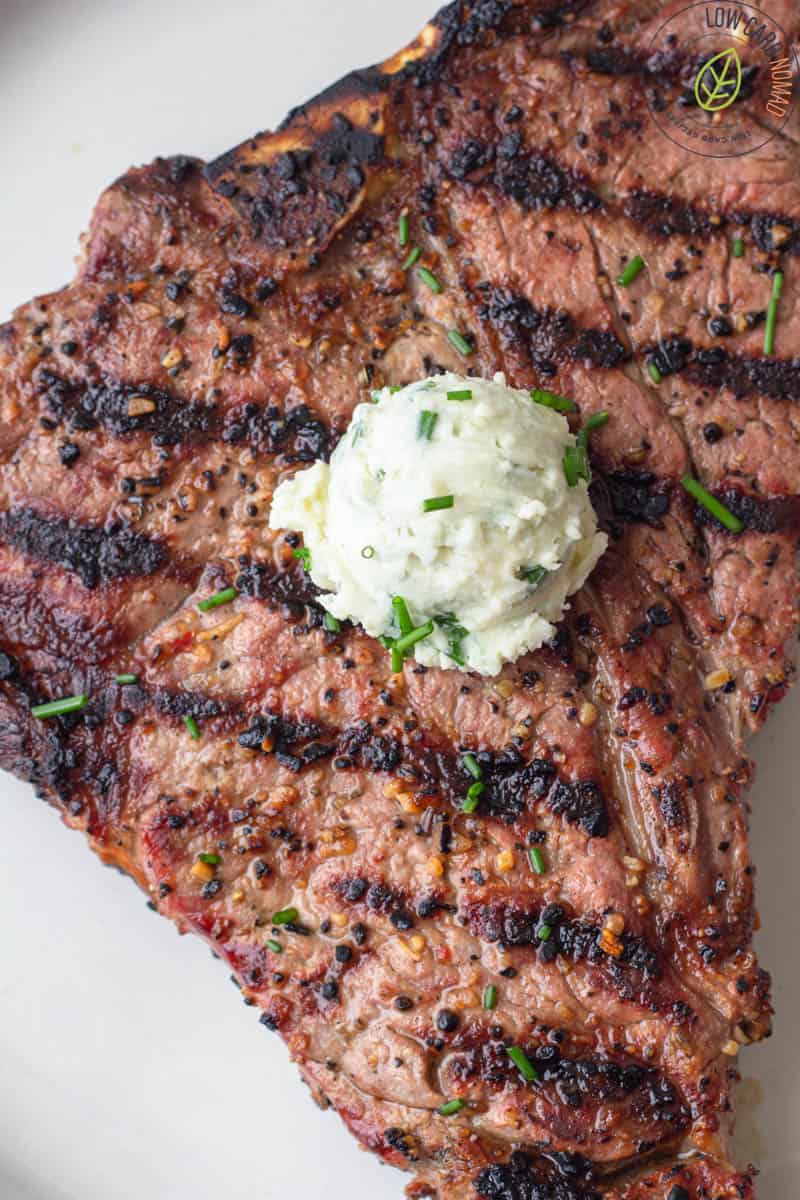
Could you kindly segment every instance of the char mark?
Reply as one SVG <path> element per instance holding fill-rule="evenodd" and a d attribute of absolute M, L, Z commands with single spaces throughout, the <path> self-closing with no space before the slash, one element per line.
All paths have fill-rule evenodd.
<path fill-rule="evenodd" d="M 239 573 L 235 581 L 236 588 L 242 594 L 264 602 L 272 609 L 279 610 L 285 621 L 302 625 L 305 632 L 321 628 L 324 622 L 325 611 L 319 603 L 320 592 L 299 562 L 295 561 L 285 569 L 278 569 L 273 562 L 255 562 L 245 555 L 239 558 Z M 349 623 L 342 623 L 343 627 L 350 628 Z"/>
<path fill-rule="evenodd" d="M 316 134 L 307 146 L 286 151 L 278 155 L 271 154 L 270 134 L 244 144 L 206 167 L 206 177 L 217 193 L 230 201 L 248 226 L 252 237 L 274 251 L 284 252 L 294 247 L 323 246 L 329 242 L 337 227 L 357 203 L 369 171 L 376 169 L 384 160 L 384 139 L 370 130 L 355 126 L 343 112 L 333 114 L 328 129 Z"/>
<path fill-rule="evenodd" d="M 267 754 L 274 754 L 280 765 L 295 773 L 299 773 L 303 768 L 333 756 L 336 750 L 336 743 L 318 723 L 301 719 L 297 720 L 286 718 L 279 713 L 271 712 L 252 718 L 249 727 L 238 736 L 239 745 L 246 749 Z"/>
<path fill-rule="evenodd" d="M 163 543 L 146 537 L 120 522 L 111 523 L 103 527 L 80 524 L 62 517 L 48 517 L 32 509 L 18 508 L 0 515 L 0 540 L 29 556 L 58 566 L 77 575 L 85 587 L 90 589 L 128 577 L 152 575 L 167 563 L 167 551 Z"/>
<path fill-rule="evenodd" d="M 525 147 L 520 134 L 513 132 L 504 135 L 495 143 L 483 139 L 467 138 L 452 151 L 446 167 L 448 173 L 455 181 L 489 185 L 528 211 L 567 209 L 582 214 L 601 209 L 602 202 L 583 175 L 560 164 L 550 155 Z"/>
<path fill-rule="evenodd" d="M 545 1043 L 523 1049 L 538 1074 L 537 1090 L 546 1094 L 555 1112 L 563 1105 L 573 1109 L 587 1109 L 604 1105 L 625 1111 L 628 1127 L 632 1121 L 656 1140 L 672 1139 L 687 1127 L 690 1117 L 689 1111 L 672 1085 L 664 1076 L 629 1060 L 620 1062 L 598 1057 L 571 1058 L 563 1054 L 558 1045 Z M 519 1072 L 508 1056 L 506 1043 L 498 1039 L 482 1037 L 477 1043 L 458 1053 L 454 1063 L 454 1074 L 463 1083 L 482 1081 L 492 1093 L 520 1082 Z"/>
<path fill-rule="evenodd" d="M 495 288 L 490 300 L 479 312 L 482 319 L 488 320 L 497 331 L 505 347 L 523 352 L 538 372 L 544 375 L 554 375 L 562 364 L 578 363 L 610 369 L 621 366 L 630 359 L 629 352 L 612 331 L 608 330 L 580 328 L 568 312 L 536 308 L 525 298 L 503 288 Z"/>
<path fill-rule="evenodd" d="M 475 1191 L 484 1200 L 600 1200 L 600 1193 L 592 1186 L 594 1177 L 590 1163 L 580 1155 L 567 1153 L 555 1153 L 544 1155 L 536 1160 L 522 1151 L 514 1150 L 507 1163 L 496 1163 L 481 1170 L 474 1180 Z"/>
<path fill-rule="evenodd" d="M 550 905 L 542 910 L 516 907 L 502 902 L 472 902 L 461 915 L 465 925 L 482 940 L 508 948 L 536 948 L 539 958 L 550 962 L 559 955 L 575 963 L 582 962 L 606 966 L 617 986 L 625 987 L 626 968 L 635 971 L 646 981 L 659 978 L 661 970 L 657 954 L 643 939 L 626 933 L 619 938 L 620 953 L 612 956 L 600 947 L 602 929 L 588 920 L 570 917 L 561 905 Z M 545 942 L 539 937 L 542 924 L 551 928 L 550 936 Z"/>
<path fill-rule="evenodd" d="M 795 496 L 783 497 L 766 497 L 744 492 L 734 487 L 715 489 L 715 494 L 725 507 L 741 520 L 746 530 L 766 534 L 788 531 L 795 532 L 800 526 L 800 498 Z M 698 524 L 709 526 L 723 533 L 731 534 L 704 506 L 698 505 L 695 510 L 695 519 Z"/>
<path fill-rule="evenodd" d="M 656 366 L 662 375 L 683 374 L 694 384 L 712 390 L 728 390 L 739 399 L 755 393 L 771 398 L 800 401 L 800 359 L 777 359 L 756 357 L 733 353 L 719 346 L 696 349 L 689 340 L 679 335 L 671 335 L 646 351 L 647 361 Z"/>
<path fill-rule="evenodd" d="M 205 444 L 216 441 L 232 444 L 246 443 L 259 453 L 281 455 L 289 462 L 308 462 L 328 458 L 332 448 L 331 433 L 322 421 L 304 404 L 283 412 L 275 404 L 264 407 L 250 401 L 222 413 L 217 405 L 201 403 L 147 384 L 133 385 L 106 378 L 99 382 L 70 382 L 47 369 L 39 373 L 37 382 L 50 414 L 48 419 L 64 425 L 68 433 L 94 430 L 101 426 L 117 438 L 149 433 L 155 446 L 169 447 L 181 444 Z"/>
<path fill-rule="evenodd" d="M 614 536 L 621 536 L 623 525 L 633 523 L 644 523 L 660 529 L 670 508 L 672 486 L 649 471 L 624 470 L 595 476 L 591 486 L 591 497 L 602 527 Z"/>

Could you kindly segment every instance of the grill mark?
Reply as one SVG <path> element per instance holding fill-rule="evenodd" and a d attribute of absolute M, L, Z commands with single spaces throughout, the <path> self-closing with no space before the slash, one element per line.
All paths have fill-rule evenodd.
<path fill-rule="evenodd" d="M 516 1149 L 511 1154 L 507 1163 L 496 1163 L 482 1169 L 474 1180 L 475 1191 L 484 1200 L 601 1200 L 600 1194 L 592 1185 L 595 1178 L 590 1162 L 578 1154 L 552 1153 L 536 1159 Z"/>
<path fill-rule="evenodd" d="M 800 497 L 761 497 L 734 487 L 724 487 L 715 490 L 715 494 L 720 501 L 743 522 L 745 529 L 756 533 L 769 534 L 797 530 L 800 525 Z M 719 523 L 704 507 L 698 506 L 695 512 L 695 521 L 701 525 L 707 525 L 730 536 L 736 536 Z"/>
<path fill-rule="evenodd" d="M 690 1113 L 677 1091 L 663 1074 L 627 1059 L 620 1062 L 598 1056 L 570 1057 L 555 1044 L 549 1042 L 522 1048 L 538 1073 L 536 1092 L 545 1094 L 558 1119 L 558 1109 L 575 1110 L 603 1104 L 623 1109 L 627 1120 L 642 1123 L 658 1142 L 673 1138 L 689 1125 Z M 455 1036 L 452 1046 L 454 1057 L 452 1067 L 454 1077 L 465 1084 L 480 1081 L 489 1093 L 497 1093 L 509 1085 L 527 1088 L 507 1053 L 507 1044 L 498 1038 L 486 1037 L 483 1029 L 474 1026 L 464 1034 Z"/>
<path fill-rule="evenodd" d="M 285 619 L 294 623 L 301 622 L 308 633 L 323 626 L 325 612 L 318 599 L 321 593 L 299 562 L 293 562 L 288 568 L 280 569 L 272 562 L 255 562 L 247 556 L 241 556 L 238 561 L 239 571 L 234 583 L 240 593 L 253 599 L 263 601 L 272 610 L 279 610 Z M 351 628 L 350 622 L 342 622 L 342 630 Z"/>
<path fill-rule="evenodd" d="M 303 404 L 283 412 L 276 405 L 262 406 L 251 401 L 223 411 L 216 404 L 204 404 L 148 384 L 134 385 L 107 378 L 99 382 L 69 381 L 47 369 L 39 373 L 37 382 L 53 420 L 66 426 L 68 432 L 95 430 L 101 426 L 119 439 L 148 433 L 156 447 L 171 447 L 179 444 L 204 445 L 219 441 L 236 445 L 244 442 L 260 453 L 283 455 L 288 462 L 308 462 L 328 458 L 332 448 L 331 432 L 320 418 Z M 156 406 L 152 412 L 131 416 L 129 410 L 131 398 L 144 396 Z"/>
<path fill-rule="evenodd" d="M 630 353 L 611 330 L 581 328 L 567 311 L 535 308 L 526 298 L 498 286 L 493 290 L 490 300 L 479 309 L 479 316 L 490 323 L 498 333 L 505 347 L 517 349 L 526 355 L 533 366 L 543 375 L 554 375 L 563 363 L 580 363 L 608 369 L 619 367 L 630 359 Z"/>
<path fill-rule="evenodd" d="M 456 146 L 444 168 L 450 177 L 458 182 L 490 186 L 517 203 L 528 212 L 563 208 L 583 214 L 603 208 L 603 202 L 592 189 L 586 176 L 564 165 L 551 155 L 534 148 L 526 148 L 519 133 L 509 133 L 493 142 L 477 138 L 467 138 Z"/>
<path fill-rule="evenodd" d="M 31 557 L 56 565 L 78 576 L 85 587 L 91 590 L 124 578 L 151 576 L 168 562 L 167 549 L 162 542 L 146 537 L 119 521 L 103 527 L 79 524 L 64 517 L 48 517 L 29 508 L 16 508 L 0 515 L 0 540 Z"/>
<path fill-rule="evenodd" d="M 625 977 L 631 971 L 638 975 L 643 985 L 660 978 L 661 966 L 658 953 L 642 939 L 626 933 L 621 935 L 622 953 L 618 959 L 608 955 L 599 946 L 601 928 L 587 920 L 569 916 L 562 906 L 551 905 L 543 910 L 519 907 L 500 901 L 485 903 L 475 901 L 467 905 L 460 915 L 465 926 L 480 939 L 507 948 L 538 948 L 539 955 L 551 960 L 559 954 L 575 963 L 584 962 L 605 967 L 609 972 L 615 985 L 627 991 L 628 983 Z M 553 932 L 545 944 L 540 941 L 538 933 L 545 912 Z"/>
<path fill-rule="evenodd" d="M 663 525 L 663 519 L 669 511 L 671 502 L 672 484 L 647 471 L 625 470 L 595 475 L 590 488 L 590 493 L 602 528 L 616 537 L 621 536 L 623 524 L 644 523 L 660 529 Z"/>
<path fill-rule="evenodd" d="M 680 374 L 696 385 L 713 390 L 730 390 L 737 399 L 755 393 L 774 399 L 800 400 L 800 358 L 779 359 L 745 356 L 718 346 L 698 349 L 686 338 L 674 333 L 644 351 L 647 361 L 657 366 L 662 375 Z"/>

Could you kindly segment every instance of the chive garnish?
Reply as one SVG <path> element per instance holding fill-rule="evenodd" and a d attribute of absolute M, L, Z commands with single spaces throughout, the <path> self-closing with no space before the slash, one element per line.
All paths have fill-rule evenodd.
<path fill-rule="evenodd" d="M 547 577 L 550 572 L 542 566 L 538 565 L 529 568 L 521 567 L 517 574 L 517 578 L 521 581 L 526 582 L 535 588 Z"/>
<path fill-rule="evenodd" d="M 361 553 L 362 558 L 367 559 L 372 559 L 375 555 L 375 551 L 374 547 L 368 545 L 362 548 Z"/>
<path fill-rule="evenodd" d="M 552 927 L 548 924 L 542 924 L 537 931 L 537 936 L 540 941 L 545 941 L 549 940 L 552 934 Z"/>
<path fill-rule="evenodd" d="M 466 1102 L 461 1099 L 453 1099 L 439 1107 L 437 1111 L 440 1116 L 447 1117 L 458 1113 L 466 1107 Z"/>
<path fill-rule="evenodd" d="M 783 272 L 777 271 L 773 278 L 773 286 L 771 298 L 768 305 L 764 341 L 764 355 L 771 355 L 774 349 L 775 333 L 778 309 L 783 283 Z"/>
<path fill-rule="evenodd" d="M 198 860 L 203 863 L 209 865 L 213 865 L 215 866 L 221 864 L 222 860 L 221 855 L 214 853 L 198 853 Z"/>
<path fill-rule="evenodd" d="M 120 674 L 115 675 L 114 680 L 116 683 L 121 685 L 134 684 L 138 681 L 138 676 L 135 674 Z"/>
<path fill-rule="evenodd" d="M 531 868 L 536 875 L 544 875 L 546 872 L 546 866 L 543 854 L 537 847 L 529 848 L 528 857 Z"/>
<path fill-rule="evenodd" d="M 341 631 L 341 625 L 340 621 L 328 612 L 325 612 L 323 620 L 324 628 L 329 632 L 335 633 Z"/>
<path fill-rule="evenodd" d="M 33 717 L 43 719 L 79 711 L 85 707 L 88 702 L 88 694 L 81 694 L 33 706 L 30 711 Z"/>
<path fill-rule="evenodd" d="M 438 413 L 428 410 L 423 410 L 419 415 L 417 427 L 417 439 L 430 441 L 438 421 Z"/>
<path fill-rule="evenodd" d="M 446 392 L 447 401 L 467 401 L 473 399 L 473 393 L 472 389 L 464 389 Z"/>
<path fill-rule="evenodd" d="M 575 403 L 567 398 L 546 390 L 535 389 L 530 392 L 531 398 L 535 403 L 562 413 L 568 413 L 577 411 L 577 407 Z"/>
<path fill-rule="evenodd" d="M 407 603 L 403 597 L 397 596 L 392 599 L 393 608 L 396 616 L 401 635 L 404 636 L 412 632 L 414 626 L 408 608 Z"/>
<path fill-rule="evenodd" d="M 200 612 L 206 612 L 227 604 L 234 600 L 238 594 L 238 590 L 234 587 L 229 587 L 201 601 L 196 605 Z"/>
<path fill-rule="evenodd" d="M 745 244 L 743 238 L 736 238 L 732 244 L 732 254 L 734 258 L 740 258 L 744 256 L 745 248 Z"/>
<path fill-rule="evenodd" d="M 460 648 L 464 639 L 469 636 L 469 632 L 460 624 L 454 614 L 447 613 L 433 617 L 435 624 L 445 630 L 448 641 L 449 655 L 458 665 L 465 666 L 465 660 Z"/>
<path fill-rule="evenodd" d="M 402 249 L 408 245 L 410 236 L 410 223 L 408 213 L 402 213 L 399 219 L 399 243 Z"/>
<path fill-rule="evenodd" d="M 408 271 L 418 262 L 422 255 L 422 250 L 418 247 L 414 247 L 410 252 L 402 267 L 403 271 Z"/>
<path fill-rule="evenodd" d="M 644 260 L 641 256 L 637 255 L 630 261 L 618 277 L 617 282 L 620 287 L 628 287 L 637 277 L 645 266 Z"/>
<path fill-rule="evenodd" d="M 481 780 L 482 776 L 481 767 L 473 753 L 469 752 L 463 755 L 462 761 L 465 768 L 475 780 Z"/>
<path fill-rule="evenodd" d="M 466 798 L 462 806 L 462 812 L 469 815 L 475 812 L 478 806 L 480 797 L 485 790 L 485 784 L 480 781 L 476 781 L 469 787 Z"/>
<path fill-rule="evenodd" d="M 271 921 L 271 925 L 278 926 L 294 923 L 298 918 L 300 914 L 296 908 L 291 907 L 274 914 Z"/>
<path fill-rule="evenodd" d="M 529 1082 L 536 1082 L 538 1079 L 538 1073 L 528 1057 L 520 1047 L 513 1046 L 506 1049 L 509 1057 L 523 1076 Z"/>
<path fill-rule="evenodd" d="M 278 954 L 282 952 L 282 948 L 281 943 L 274 939 L 268 939 L 266 942 L 267 947 L 274 953 Z"/>
<path fill-rule="evenodd" d="M 431 635 L 434 630 L 434 623 L 430 621 L 414 629 L 397 640 L 394 645 L 393 652 L 403 655 L 414 646 Z"/>
<path fill-rule="evenodd" d="M 423 511 L 426 513 L 442 510 L 449 509 L 454 506 L 454 495 L 447 495 L 445 496 L 431 498 L 423 501 Z"/>
<path fill-rule="evenodd" d="M 298 547 L 293 550 L 293 557 L 298 560 L 301 561 L 306 572 L 311 572 L 311 551 L 306 547 Z"/>
<path fill-rule="evenodd" d="M 585 423 L 581 432 L 590 432 L 607 424 L 610 418 L 607 411 L 601 411 L 589 417 Z"/>
<path fill-rule="evenodd" d="M 434 274 L 424 267 L 420 267 L 417 272 L 419 279 L 435 294 L 440 294 L 443 290 L 442 285 Z"/>
<path fill-rule="evenodd" d="M 470 340 L 457 330 L 449 330 L 447 336 L 449 341 L 461 355 L 465 357 L 469 356 L 473 353 L 474 348 Z"/>
<path fill-rule="evenodd" d="M 744 528 L 743 522 L 696 480 L 690 476 L 685 476 L 680 482 L 687 492 L 728 530 L 735 533 L 740 533 Z"/>
<path fill-rule="evenodd" d="M 196 720 L 193 716 L 187 714 L 183 719 L 185 725 L 192 739 L 199 740 L 201 736 L 200 730 Z"/>
<path fill-rule="evenodd" d="M 403 670 L 404 657 L 402 653 L 395 644 L 390 647 L 391 659 L 391 667 L 393 674 L 400 674 Z"/>
<path fill-rule="evenodd" d="M 484 991 L 482 1002 L 484 1009 L 491 1011 L 496 1007 L 497 999 L 497 990 L 494 984 L 488 984 Z"/>
<path fill-rule="evenodd" d="M 662 379 L 662 375 L 657 365 L 652 361 L 647 364 L 648 373 L 655 384 L 659 384 Z"/>

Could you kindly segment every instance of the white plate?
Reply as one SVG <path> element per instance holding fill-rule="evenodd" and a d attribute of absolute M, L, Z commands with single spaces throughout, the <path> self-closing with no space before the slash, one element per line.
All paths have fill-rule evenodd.
<path fill-rule="evenodd" d="M 99 866 L 83 843 L 22 785 L 0 775 L 3 821 L 0 845 L 0 1200 L 247 1200 L 257 1197 L 399 1200 L 404 1179 L 358 1151 L 335 1117 L 317 1112 L 278 1040 L 265 1032 L 204 947 L 153 916 L 132 884 Z M 352 68 L 376 61 L 402 46 L 432 14 L 436 0 L 295 0 L 0 0 L 0 320 L 27 297 L 68 281 L 79 235 L 102 188 L 130 165 L 178 151 L 212 157 L 283 117 L 286 111 Z M 757 938 L 762 961 L 776 974 L 777 1036 L 742 1055 L 747 1101 L 740 1121 L 743 1158 L 756 1158 L 763 1170 L 759 1200 L 787 1200 L 800 1194 L 800 1071 L 800 973 L 796 948 L 800 908 L 800 808 L 795 774 L 800 768 L 800 741 L 791 735 L 800 713 L 799 695 L 788 701 L 757 748 L 759 779 L 754 795 L 753 837 L 764 931 Z"/>

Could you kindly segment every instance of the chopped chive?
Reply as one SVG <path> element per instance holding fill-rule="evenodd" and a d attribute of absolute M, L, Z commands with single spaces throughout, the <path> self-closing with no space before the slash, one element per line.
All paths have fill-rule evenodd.
<path fill-rule="evenodd" d="M 595 429 L 606 425 L 610 419 L 607 411 L 600 411 L 587 419 L 581 432 L 589 433 Z"/>
<path fill-rule="evenodd" d="M 298 560 L 301 561 L 306 572 L 311 572 L 311 551 L 306 547 L 298 547 L 293 550 L 293 557 Z"/>
<path fill-rule="evenodd" d="M 495 1009 L 497 1002 L 497 990 L 494 984 L 488 984 L 484 991 L 482 1002 L 484 1009 L 490 1011 Z"/>
<path fill-rule="evenodd" d="M 775 333 L 779 301 L 781 294 L 784 276 L 782 272 L 776 272 L 773 278 L 773 286 L 771 298 L 768 305 L 764 339 L 764 355 L 770 355 L 774 352 Z"/>
<path fill-rule="evenodd" d="M 389 387 L 389 392 L 393 395 L 398 393 L 403 390 L 402 386 L 398 385 Z"/>
<path fill-rule="evenodd" d="M 378 404 L 382 397 L 382 392 L 379 390 L 375 390 L 371 392 L 371 400 L 373 404 Z"/>
<path fill-rule="evenodd" d="M 744 256 L 745 250 L 745 244 L 743 238 L 736 238 L 732 244 L 732 254 L 734 258 L 740 258 Z"/>
<path fill-rule="evenodd" d="M 517 578 L 521 581 L 526 582 L 535 588 L 551 573 L 541 565 L 531 567 L 522 567 L 517 573 Z"/>
<path fill-rule="evenodd" d="M 450 509 L 454 506 L 454 495 L 447 495 L 445 496 L 431 498 L 423 501 L 423 511 L 427 513 L 435 511 Z"/>
<path fill-rule="evenodd" d="M 641 256 L 637 255 L 630 261 L 618 277 L 617 282 L 620 287 L 628 287 L 637 277 L 645 266 L 644 260 Z"/>
<path fill-rule="evenodd" d="M 391 658 L 391 667 L 393 674 L 401 674 L 403 670 L 404 657 L 401 651 L 398 650 L 396 645 L 392 645 L 390 648 Z"/>
<path fill-rule="evenodd" d="M 434 631 L 434 623 L 431 621 L 414 629 L 396 641 L 392 651 L 403 655 L 414 646 L 431 635 Z"/>
<path fill-rule="evenodd" d="M 138 676 L 135 674 L 119 674 L 114 676 L 114 680 L 116 683 L 121 685 L 134 684 L 138 681 Z"/>
<path fill-rule="evenodd" d="M 423 410 L 419 415 L 417 427 L 417 439 L 430 441 L 438 421 L 438 413 L 428 410 Z"/>
<path fill-rule="evenodd" d="M 469 787 L 466 798 L 462 806 L 462 811 L 468 815 L 474 813 L 478 806 L 480 798 L 485 790 L 485 784 L 480 781 L 476 781 Z"/>
<path fill-rule="evenodd" d="M 537 936 L 540 941 L 545 941 L 549 940 L 553 932 L 552 927 L 548 924 L 542 924 L 537 931 Z"/>
<path fill-rule="evenodd" d="M 85 707 L 88 702 L 88 694 L 81 694 L 60 699 L 34 706 L 30 710 L 33 717 L 43 719 L 79 711 Z"/>
<path fill-rule="evenodd" d="M 652 380 L 655 384 L 659 384 L 662 379 L 662 374 L 655 362 L 650 361 L 647 365 L 648 372 Z"/>
<path fill-rule="evenodd" d="M 529 1082 L 536 1082 L 538 1079 L 538 1073 L 528 1057 L 520 1047 L 513 1046 L 506 1049 L 509 1057 L 523 1076 Z"/>
<path fill-rule="evenodd" d="M 446 397 L 448 401 L 467 401 L 473 399 L 473 393 L 472 389 L 463 389 L 461 390 L 454 390 L 446 393 Z"/>
<path fill-rule="evenodd" d="M 465 357 L 469 356 L 474 352 L 474 348 L 470 340 L 457 330 L 449 330 L 447 336 L 449 341 L 461 355 Z"/>
<path fill-rule="evenodd" d="M 412 632 L 414 626 L 408 608 L 407 603 L 403 597 L 397 596 L 392 599 L 393 608 L 397 619 L 401 635 L 404 636 Z"/>
<path fill-rule="evenodd" d="M 399 219 L 399 243 L 402 249 L 408 245 L 410 237 L 410 223 L 408 213 L 402 213 Z"/>
<path fill-rule="evenodd" d="M 274 939 L 268 939 L 266 942 L 267 947 L 274 953 L 278 954 L 282 952 L 282 948 L 281 943 Z"/>
<path fill-rule="evenodd" d="M 462 761 L 465 768 L 475 780 L 480 780 L 482 777 L 481 767 L 473 753 L 469 752 L 463 755 Z"/>
<path fill-rule="evenodd" d="M 562 413 L 574 412 L 578 410 L 575 403 L 567 398 L 561 396 L 547 390 L 535 389 L 530 392 L 531 398 L 535 403 Z"/>
<path fill-rule="evenodd" d="M 529 848 L 528 857 L 531 868 L 536 875 L 544 875 L 546 872 L 546 866 L 543 854 L 537 847 Z"/>
<path fill-rule="evenodd" d="M 201 601 L 196 605 L 200 612 L 206 612 L 227 604 L 234 600 L 238 594 L 238 590 L 234 587 L 229 587 Z"/>
<path fill-rule="evenodd" d="M 569 487 L 573 488 L 577 486 L 582 475 L 581 459 L 577 447 L 570 446 L 566 449 L 563 460 L 563 470 Z"/>
<path fill-rule="evenodd" d="M 453 1099 L 439 1107 L 437 1111 L 440 1116 L 447 1117 L 458 1113 L 466 1107 L 466 1102 L 461 1099 Z"/>
<path fill-rule="evenodd" d="M 362 548 L 361 553 L 362 558 L 367 559 L 372 559 L 375 555 L 375 551 L 374 547 L 368 545 Z"/>
<path fill-rule="evenodd" d="M 687 492 L 728 530 L 735 533 L 740 533 L 744 528 L 743 522 L 697 481 L 690 476 L 685 476 L 680 482 Z"/>
<path fill-rule="evenodd" d="M 200 730 L 196 720 L 193 716 L 187 714 L 183 719 L 185 725 L 192 739 L 199 740 L 201 736 Z"/>
<path fill-rule="evenodd" d="M 300 914 L 296 908 L 291 907 L 274 914 L 271 920 L 271 925 L 278 926 L 294 923 L 298 918 Z"/>
<path fill-rule="evenodd" d="M 335 633 L 341 631 L 341 625 L 340 621 L 328 612 L 325 612 L 323 620 L 324 628 L 329 632 Z"/>
<path fill-rule="evenodd" d="M 209 865 L 220 865 L 222 861 L 221 855 L 214 853 L 200 853 L 198 856 L 198 860 L 203 863 Z"/>
<path fill-rule="evenodd" d="M 418 262 L 422 255 L 422 250 L 418 247 L 414 247 L 410 252 L 402 267 L 403 271 L 408 271 Z"/>
<path fill-rule="evenodd" d="M 417 272 L 419 279 L 435 294 L 440 294 L 443 290 L 442 285 L 435 275 L 426 268 L 420 267 Z"/>

